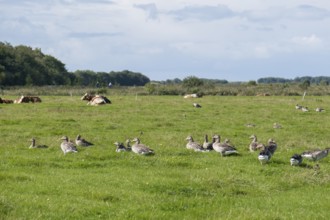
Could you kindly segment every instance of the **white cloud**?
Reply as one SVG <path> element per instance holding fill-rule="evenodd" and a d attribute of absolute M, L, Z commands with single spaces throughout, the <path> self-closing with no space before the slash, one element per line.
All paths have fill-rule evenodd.
<path fill-rule="evenodd" d="M 91 69 L 97 71 L 106 71 L 128 69 L 139 71 L 144 73 L 153 79 L 165 78 L 190 73 L 203 73 L 205 77 L 225 72 L 232 78 L 243 79 L 245 72 L 250 72 L 249 76 L 254 76 L 255 72 L 262 74 L 262 64 L 267 63 L 269 69 L 279 69 L 278 65 L 272 65 L 285 56 L 293 65 L 295 59 L 304 59 L 310 52 L 321 61 L 324 54 L 330 53 L 330 31 L 326 28 L 330 20 L 330 1 L 320 0 L 265 1 L 261 0 L 241 1 L 223 0 L 221 4 L 213 0 L 200 1 L 196 0 L 163 1 L 157 0 L 99 0 L 95 1 L 85 0 L 67 0 L 21 1 L 0 1 L 0 41 L 6 41 L 15 45 L 22 44 L 40 48 L 63 61 L 72 72 L 78 69 Z M 290 73 L 294 74 L 294 66 L 286 66 Z M 325 68 L 329 65 L 325 62 L 317 64 Z M 278 71 L 285 72 L 285 68 Z"/>
<path fill-rule="evenodd" d="M 310 48 L 315 48 L 313 49 L 320 48 L 322 45 L 322 40 L 314 34 L 313 34 L 309 36 L 298 36 L 294 37 L 291 39 L 293 43 L 301 46 L 305 48 L 307 47 Z"/>
<path fill-rule="evenodd" d="M 214 6 L 204 5 L 190 5 L 192 6 L 187 6 L 181 9 L 173 10 L 168 12 L 169 15 L 173 15 L 176 19 L 181 20 L 191 19 L 195 19 L 203 21 L 207 21 L 227 18 L 231 17 L 235 15 L 233 11 L 229 9 L 226 5 L 218 5 Z"/>
<path fill-rule="evenodd" d="M 134 7 L 139 8 L 146 11 L 147 15 L 149 19 L 155 19 L 155 21 L 158 17 L 158 11 L 157 6 L 153 3 L 149 3 L 151 4 L 135 4 Z"/>

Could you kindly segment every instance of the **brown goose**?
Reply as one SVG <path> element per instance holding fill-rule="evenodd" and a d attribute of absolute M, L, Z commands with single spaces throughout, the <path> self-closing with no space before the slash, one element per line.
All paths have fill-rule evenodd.
<path fill-rule="evenodd" d="M 221 138 L 220 135 L 214 135 L 213 137 L 214 141 L 213 145 L 212 145 L 214 150 L 217 152 L 221 153 L 222 156 L 225 156 L 234 154 L 238 154 L 238 152 L 235 147 L 230 145 L 228 139 L 226 139 L 224 143 L 222 143 L 220 142 Z"/>
<path fill-rule="evenodd" d="M 196 108 L 201 108 L 202 106 L 201 105 L 197 103 L 193 103 L 193 106 Z"/>
<path fill-rule="evenodd" d="M 301 156 L 309 160 L 313 161 L 317 161 L 322 159 L 326 157 L 328 154 L 330 150 L 330 148 L 328 148 L 324 150 L 318 150 L 320 149 L 304 152 L 302 153 Z"/>
<path fill-rule="evenodd" d="M 263 149 L 262 149 L 259 154 L 258 157 L 258 159 L 263 166 L 265 164 L 271 159 L 272 155 L 268 148 L 267 147 Z"/>
<path fill-rule="evenodd" d="M 135 153 L 143 155 L 149 155 L 154 154 L 154 151 L 147 146 L 141 143 L 140 142 L 139 138 L 135 138 L 131 141 L 135 142 L 132 146 L 132 151 Z"/>
<path fill-rule="evenodd" d="M 89 142 L 82 138 L 81 139 L 81 135 L 77 135 L 75 142 L 77 146 L 81 146 L 85 147 L 92 146 L 93 144 Z"/>
<path fill-rule="evenodd" d="M 263 144 L 258 142 L 257 140 L 257 136 L 254 134 L 250 136 L 250 139 L 252 139 L 252 141 L 249 146 L 250 153 L 251 152 L 253 152 L 257 150 L 258 148 L 262 148 Z"/>
<path fill-rule="evenodd" d="M 272 139 L 269 139 L 268 142 L 268 146 L 267 147 L 271 154 L 274 155 L 275 151 L 277 150 L 277 146 L 276 142 Z"/>
<path fill-rule="evenodd" d="M 204 136 L 203 148 L 207 150 L 213 150 L 212 144 L 213 146 L 213 141 L 211 142 L 208 141 L 208 136 L 206 133 Z"/>
<path fill-rule="evenodd" d="M 200 143 L 194 141 L 192 136 L 189 136 L 185 139 L 189 142 L 186 144 L 186 148 L 189 149 L 191 149 L 195 151 L 204 151 L 204 149 L 201 144 L 198 144 Z"/>
<path fill-rule="evenodd" d="M 308 112 L 309 111 L 308 107 L 303 107 L 300 109 L 304 112 Z"/>
<path fill-rule="evenodd" d="M 36 141 L 35 138 L 32 138 L 31 141 L 32 142 L 30 146 L 29 147 L 30 149 L 37 148 L 48 148 L 48 146 L 44 145 L 36 145 Z"/>
<path fill-rule="evenodd" d="M 283 126 L 278 123 L 274 123 L 273 126 L 274 129 L 281 129 L 282 127 Z"/>
<path fill-rule="evenodd" d="M 298 154 L 294 154 L 290 159 L 290 162 L 291 166 L 298 166 L 302 163 L 303 159 L 303 158 L 302 156 Z"/>
<path fill-rule="evenodd" d="M 116 152 L 121 152 L 128 151 L 127 148 L 122 144 L 124 143 L 116 142 L 114 144 L 116 147 Z"/>
<path fill-rule="evenodd" d="M 132 149 L 131 145 L 130 144 L 131 140 L 129 139 L 127 139 L 126 142 L 126 147 L 127 151 L 131 151 Z"/>
<path fill-rule="evenodd" d="M 318 107 L 314 110 L 317 112 L 324 112 L 326 110 L 320 107 Z"/>
<path fill-rule="evenodd" d="M 71 152 L 75 152 L 74 153 L 78 152 L 76 146 L 75 147 L 74 143 L 70 142 L 67 136 L 64 136 L 61 138 L 62 142 L 60 146 L 64 154 Z"/>

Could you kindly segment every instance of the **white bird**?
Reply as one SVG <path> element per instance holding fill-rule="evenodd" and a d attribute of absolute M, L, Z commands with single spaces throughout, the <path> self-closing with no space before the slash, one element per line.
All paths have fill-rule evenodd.
<path fill-rule="evenodd" d="M 205 151 L 201 144 L 200 144 L 197 142 L 195 142 L 192 136 L 189 136 L 185 139 L 189 142 L 186 145 L 186 147 L 187 149 L 191 149 L 195 151 Z"/>
<path fill-rule="evenodd" d="M 93 144 L 89 142 L 82 138 L 81 139 L 81 135 L 77 135 L 75 142 L 77 146 L 81 146 L 85 147 L 92 146 Z"/>
<path fill-rule="evenodd" d="M 302 106 L 298 104 L 297 103 L 295 107 L 297 110 L 301 110 L 302 108 Z"/>
<path fill-rule="evenodd" d="M 135 142 L 132 146 L 132 151 L 135 153 L 145 155 L 149 155 L 154 154 L 154 151 L 147 146 L 141 143 L 140 142 L 139 138 L 135 138 L 131 141 Z"/>
<path fill-rule="evenodd" d="M 298 166 L 302 163 L 303 159 L 303 158 L 302 156 L 298 154 L 294 154 L 290 159 L 290 162 L 291 166 Z"/>
<path fill-rule="evenodd" d="M 220 142 L 221 138 L 220 135 L 214 135 L 213 137 L 214 141 L 213 145 L 212 145 L 214 150 L 217 152 L 221 153 L 222 156 L 225 156 L 233 154 L 238 154 L 238 152 L 235 147 L 230 145 L 228 139 L 225 140 L 224 143 L 222 143 Z"/>
<path fill-rule="evenodd" d="M 74 153 L 78 152 L 76 146 L 75 147 L 74 143 L 70 142 L 67 136 L 64 136 L 61 138 L 62 142 L 60 146 L 64 154 L 71 152 L 75 152 Z"/>
<path fill-rule="evenodd" d="M 32 142 L 30 146 L 29 147 L 30 149 L 37 148 L 48 148 L 48 146 L 44 145 L 36 145 L 36 141 L 35 138 L 32 138 L 31 141 Z"/>

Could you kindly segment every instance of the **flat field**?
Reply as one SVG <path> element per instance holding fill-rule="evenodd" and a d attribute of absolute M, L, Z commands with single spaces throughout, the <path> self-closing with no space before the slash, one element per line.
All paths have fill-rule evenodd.
<path fill-rule="evenodd" d="M 318 162 L 318 169 L 313 162 L 305 161 L 300 167 L 290 167 L 289 160 L 294 153 L 301 153 L 306 150 L 329 147 L 330 122 L 330 96 L 307 96 L 303 102 L 301 97 L 239 97 L 206 96 L 198 99 L 184 99 L 180 96 L 108 96 L 114 104 L 103 106 L 89 106 L 77 96 L 41 96 L 43 102 L 34 104 L 0 104 L 0 132 L 1 136 L 0 153 L 0 219 L 258 219 L 330 219 L 330 156 Z M 239 156 L 221 157 L 217 152 L 200 153 L 186 149 L 186 136 L 191 135 L 202 144 L 204 135 L 220 134 L 222 139 L 229 138 L 239 151 Z M 251 134 L 256 134 L 259 141 L 265 142 L 271 137 L 278 143 L 278 149 L 269 163 L 262 166 L 257 159 L 258 152 L 250 153 L 248 149 Z M 156 152 L 154 156 L 143 156 L 128 152 L 116 153 L 113 142 L 140 136 L 141 142 L 149 146 Z M 64 134 L 73 140 L 79 134 L 96 145 L 89 148 L 78 147 L 79 153 L 64 155 L 60 148 L 60 139 Z M 36 138 L 37 144 L 46 144 L 48 149 L 28 149 L 32 137 Z M 297 103 L 310 107 L 310 112 L 304 112 L 294 109 Z M 313 110 L 317 107 L 324 107 L 327 111 L 319 113 Z M 193 101 L 201 104 L 202 108 L 192 108 Z M 281 129 L 273 129 L 274 122 L 282 125 Z M 247 123 L 255 124 L 255 127 L 245 127 Z"/>

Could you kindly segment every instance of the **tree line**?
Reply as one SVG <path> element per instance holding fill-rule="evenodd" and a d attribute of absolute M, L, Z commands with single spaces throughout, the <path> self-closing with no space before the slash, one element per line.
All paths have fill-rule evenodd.
<path fill-rule="evenodd" d="M 108 73 L 104 72 L 96 72 L 88 70 L 79 70 L 72 72 L 67 71 L 64 63 L 52 56 L 48 55 L 42 53 L 41 49 L 34 49 L 30 47 L 22 45 L 16 46 L 15 47 L 8 43 L 0 42 L 0 85 L 7 86 L 20 86 L 33 85 L 37 86 L 50 85 L 67 85 L 90 86 L 98 85 L 99 86 L 108 86 L 110 82 L 112 85 L 131 86 L 142 86 L 151 81 L 149 78 L 140 73 L 125 70 L 116 72 L 112 71 Z"/>
<path fill-rule="evenodd" d="M 330 77 L 326 76 L 321 76 L 313 77 L 309 76 L 306 76 L 302 77 L 297 77 L 293 79 L 289 79 L 274 77 L 269 77 L 261 78 L 256 81 L 259 83 L 302 83 L 307 82 L 311 84 L 324 85 L 329 85 L 330 81 Z"/>
<path fill-rule="evenodd" d="M 36 86 L 51 85 L 93 86 L 99 86 L 101 87 L 108 86 L 110 82 L 112 85 L 129 86 L 143 86 L 150 83 L 150 79 L 146 76 L 140 73 L 129 71 L 129 70 L 105 72 L 95 72 L 91 70 L 78 70 L 74 72 L 67 71 L 64 63 L 52 56 L 43 54 L 40 48 L 34 49 L 25 45 L 13 46 L 6 42 L 0 42 L 0 85 L 5 86 L 21 86 L 32 85 Z M 247 85 L 277 83 L 296 83 L 329 85 L 330 81 L 330 77 L 324 76 L 314 77 L 306 76 L 304 77 L 297 77 L 293 79 L 288 79 L 276 77 L 269 77 L 261 78 L 256 81 L 250 81 Z M 170 80 L 156 82 L 156 83 L 169 85 L 178 84 L 188 87 L 190 86 L 194 87 L 203 85 L 226 84 L 230 83 L 226 80 L 198 78 L 194 76 L 188 76 L 182 80 L 177 78 Z M 240 84 L 241 82 L 234 82 Z"/>

